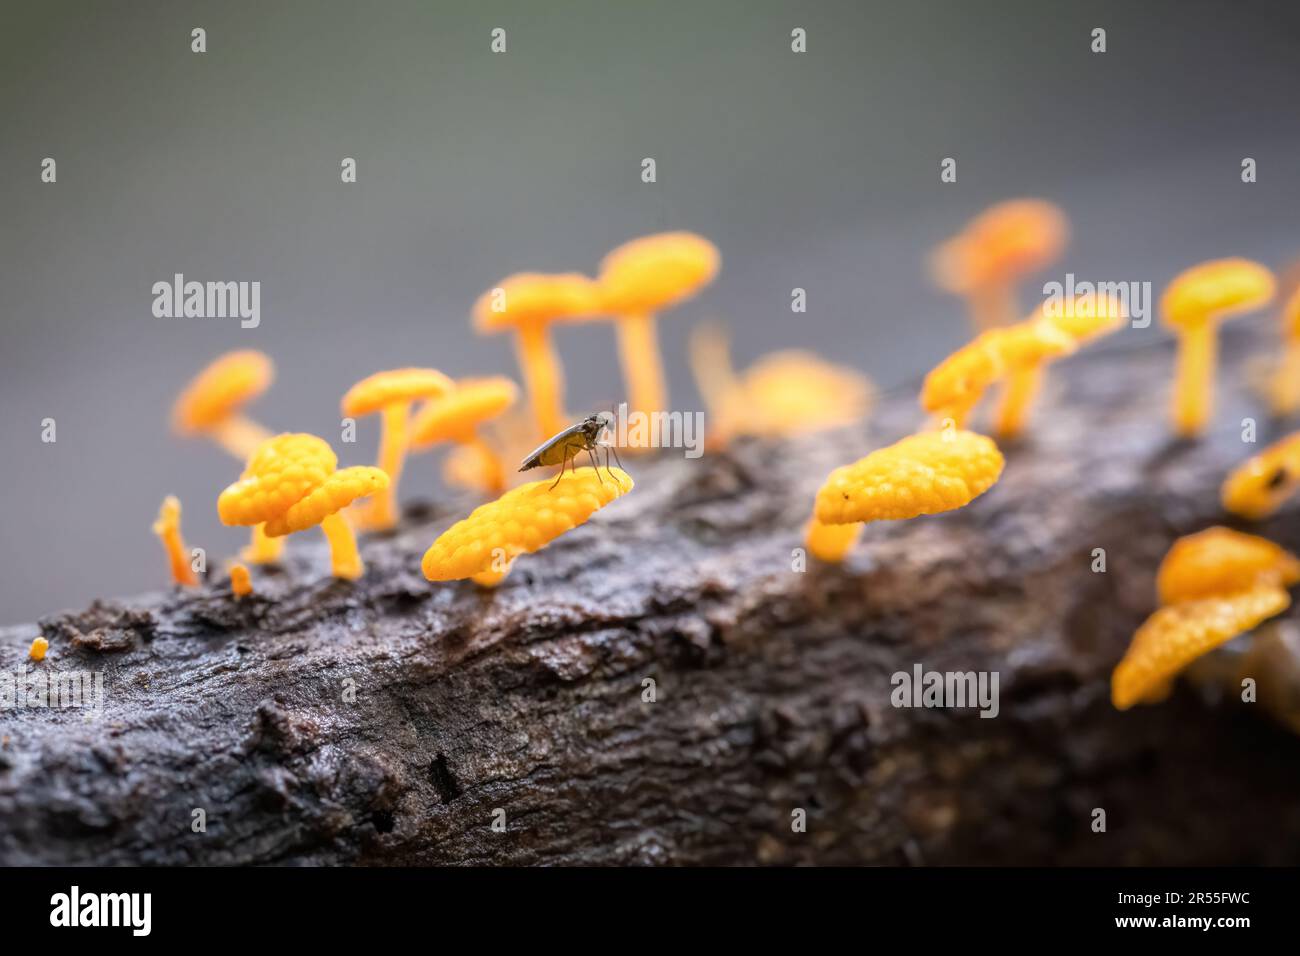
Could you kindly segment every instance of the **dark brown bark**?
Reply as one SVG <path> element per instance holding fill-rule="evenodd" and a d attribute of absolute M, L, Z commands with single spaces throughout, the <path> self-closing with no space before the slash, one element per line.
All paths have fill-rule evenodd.
<path fill-rule="evenodd" d="M 1262 412 L 1241 384 L 1224 384 L 1215 433 L 1200 444 L 1170 443 L 1166 430 L 1167 348 L 1083 356 L 1057 367 L 1029 439 L 1011 448 L 1001 484 L 962 513 L 871 526 L 845 565 L 791 570 L 814 491 L 829 469 L 917 427 L 914 390 L 888 399 L 869 427 L 778 444 L 749 443 L 690 462 L 673 453 L 629 462 L 637 490 L 543 552 L 522 559 L 499 591 L 426 583 L 418 567 L 423 549 L 470 501 L 409 513 L 399 534 L 363 541 L 368 574 L 355 585 L 324 578 L 325 551 L 306 534 L 290 541 L 291 564 L 237 604 L 217 579 L 201 590 L 105 604 L 39 622 L 52 644 L 45 668 L 105 670 L 106 707 L 91 720 L 79 709 L 0 711 L 0 863 L 642 863 L 1300 863 L 1300 742 L 1250 705 L 1215 702 L 1184 682 L 1170 702 L 1119 714 L 1108 704 L 1108 673 L 1152 604 L 1153 571 L 1173 537 L 1222 520 L 1216 486 L 1245 453 L 1239 421 Z M 919 663 L 929 670 L 1000 672 L 1000 716 L 890 706 L 890 675 Z M 34 626 L 0 634 L 0 667 L 21 667 Z M 1262 526 L 1277 541 L 1300 547 L 1292 512 Z M 1229 350 L 1225 382 L 1241 382 L 1241 341 Z M 1091 832 L 1092 808 L 1107 810 L 1107 833 Z M 807 810 L 807 833 L 791 832 L 793 809 Z M 1106 549 L 1107 572 L 1091 571 L 1093 548 Z M 206 810 L 207 833 L 192 832 L 192 809 Z M 643 679 L 656 681 L 657 702 L 643 703 Z M 506 832 L 491 829 L 495 809 L 505 810 Z"/>

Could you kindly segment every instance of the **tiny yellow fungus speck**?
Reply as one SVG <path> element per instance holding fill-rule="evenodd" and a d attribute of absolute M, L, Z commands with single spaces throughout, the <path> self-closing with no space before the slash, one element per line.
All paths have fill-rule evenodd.
<path fill-rule="evenodd" d="M 230 582 L 233 595 L 238 599 L 252 593 L 253 589 L 249 569 L 241 563 L 236 563 L 230 566 Z"/>
<path fill-rule="evenodd" d="M 1112 676 L 1112 703 L 1121 711 L 1147 699 L 1157 699 L 1167 691 L 1169 682 L 1192 661 L 1285 610 L 1290 605 L 1290 597 L 1283 588 L 1273 585 L 1259 585 L 1242 591 L 1170 605 L 1159 609 L 1142 624 Z"/>
<path fill-rule="evenodd" d="M 44 660 L 49 646 L 48 640 L 44 636 L 39 636 L 33 640 L 29 650 L 29 658 L 34 661 L 38 662 Z"/>
<path fill-rule="evenodd" d="M 961 508 L 989 489 L 999 479 L 1005 460 L 992 439 L 964 430 L 948 429 L 918 433 L 832 472 L 816 496 L 815 519 L 826 524 L 904 519 Z"/>
<path fill-rule="evenodd" d="M 535 552 L 566 532 L 586 522 L 595 511 L 630 491 L 633 486 L 632 478 L 620 469 L 582 467 L 564 475 L 556 482 L 550 479 L 524 484 L 507 492 L 495 501 L 483 505 L 442 534 L 425 553 L 421 564 L 424 574 L 431 581 L 457 580 L 491 572 L 503 562 L 508 564 L 521 554 Z"/>
<path fill-rule="evenodd" d="M 1300 581 L 1300 559 L 1267 539 L 1234 531 L 1223 527 L 1213 527 L 1177 540 L 1163 560 L 1157 574 L 1158 599 L 1163 606 L 1249 589 L 1257 585 L 1288 587 Z"/>
<path fill-rule="evenodd" d="M 169 494 L 162 503 L 158 517 L 152 527 L 153 533 L 159 537 L 167 554 L 172 576 L 175 583 L 191 587 L 199 582 L 185 546 L 181 532 L 181 507 L 178 497 Z"/>

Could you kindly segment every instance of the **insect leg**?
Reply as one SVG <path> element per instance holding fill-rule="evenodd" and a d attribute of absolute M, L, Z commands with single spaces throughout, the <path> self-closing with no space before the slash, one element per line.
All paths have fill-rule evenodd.
<path fill-rule="evenodd" d="M 599 462 L 595 455 L 592 448 L 588 447 L 586 450 L 593 465 L 593 466 L 598 478 L 603 485 L 603 480 L 599 473 Z"/>

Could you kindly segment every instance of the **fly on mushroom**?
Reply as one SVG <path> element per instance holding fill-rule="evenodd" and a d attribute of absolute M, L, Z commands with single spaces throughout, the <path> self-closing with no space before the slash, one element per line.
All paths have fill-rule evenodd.
<path fill-rule="evenodd" d="M 605 449 L 605 469 L 617 481 L 609 467 L 609 461 L 611 450 L 616 462 L 623 468 L 614 444 L 598 440 L 601 432 L 613 425 L 613 414 L 605 410 L 588 417 L 556 434 L 545 442 L 524 459 L 519 469 L 521 472 L 544 466 L 561 465 L 560 472 L 551 488 L 555 487 L 563 476 L 566 467 L 581 452 L 587 452 L 599 478 L 599 463 L 594 452 L 599 448 Z M 576 462 L 572 468 L 576 472 Z"/>

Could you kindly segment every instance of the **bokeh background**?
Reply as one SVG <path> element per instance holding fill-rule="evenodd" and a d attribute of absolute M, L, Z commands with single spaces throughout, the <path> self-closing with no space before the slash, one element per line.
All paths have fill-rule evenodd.
<path fill-rule="evenodd" d="M 630 237 L 671 227 L 697 230 L 721 246 L 724 272 L 705 295 L 663 318 L 662 335 L 677 408 L 699 407 L 684 356 L 689 326 L 709 316 L 732 324 L 738 364 L 777 347 L 807 346 L 863 368 L 887 387 L 915 378 L 965 336 L 961 305 L 928 285 L 925 253 L 989 202 L 1024 194 L 1054 199 L 1071 214 L 1075 237 L 1062 265 L 1024 290 L 1026 302 L 1048 277 L 1163 282 L 1196 259 L 1243 253 L 1280 267 L 1300 253 L 1299 7 L 1284 2 L 1044 2 L 675 0 L 565 2 L 148 2 L 8 0 L 0 8 L 0 536 L 0 624 L 19 622 L 94 598 L 162 587 L 167 567 L 149 527 L 165 492 L 182 496 L 187 538 L 219 562 L 246 539 L 216 522 L 215 495 L 240 469 L 213 445 L 168 434 L 169 405 L 187 378 L 222 350 L 255 346 L 275 357 L 279 379 L 252 411 L 268 427 L 322 433 L 351 465 L 373 457 L 377 424 L 363 420 L 357 445 L 338 445 L 338 398 L 353 381 L 380 368 L 427 363 L 456 375 L 516 371 L 509 339 L 475 337 L 467 319 L 474 298 L 512 270 L 593 270 L 604 251 Z M 150 286 L 178 272 L 191 279 L 262 282 L 262 326 L 244 331 L 235 320 L 154 319 Z M 612 328 L 600 324 L 559 332 L 574 410 L 621 398 Z M 402 487 L 407 499 L 436 492 L 438 463 L 427 455 L 411 462 Z M 1164 335 L 1157 327 L 1125 331 L 1111 347 L 1132 347 Z M 808 289 L 808 314 L 790 314 L 790 289 Z M 340 183 L 342 157 L 358 159 L 359 183 Z M 940 183 L 939 161 L 957 158 L 958 183 Z M 57 158 L 58 184 L 39 181 L 43 157 Z M 1108 53 L 1090 53 L 1090 30 L 1108 30 Z M 1240 182 L 1242 157 L 1258 160 L 1258 183 Z M 208 53 L 190 52 L 190 30 L 207 29 Z M 508 53 L 489 52 L 492 28 L 507 30 Z M 808 53 L 790 52 L 792 28 L 807 29 Z M 658 183 L 641 183 L 640 161 L 656 158 Z M 56 418 L 58 443 L 41 443 L 40 421 Z"/>

